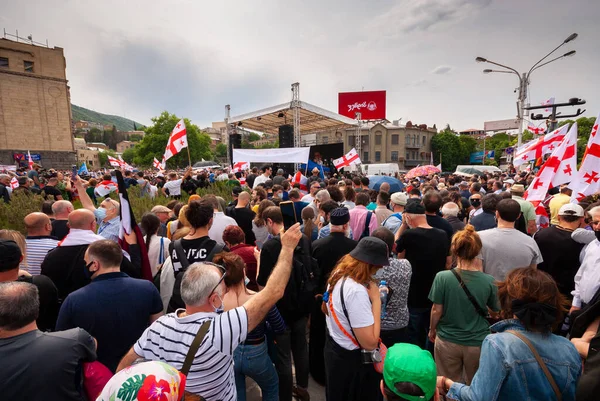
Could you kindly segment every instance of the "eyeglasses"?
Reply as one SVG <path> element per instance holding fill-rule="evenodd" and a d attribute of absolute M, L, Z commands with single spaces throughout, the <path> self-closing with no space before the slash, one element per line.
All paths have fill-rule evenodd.
<path fill-rule="evenodd" d="M 210 262 L 201 262 L 204 264 L 216 267 L 222 272 L 222 275 L 218 282 L 215 286 L 210 293 L 208 297 L 210 298 L 210 297 L 215 291 L 223 281 L 227 275 L 227 271 L 224 266 Z"/>

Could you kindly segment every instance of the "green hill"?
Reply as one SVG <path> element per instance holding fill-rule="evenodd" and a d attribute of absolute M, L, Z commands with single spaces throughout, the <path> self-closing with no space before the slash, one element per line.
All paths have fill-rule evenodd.
<path fill-rule="evenodd" d="M 104 114 L 91 110 L 72 104 L 72 115 L 73 121 L 81 120 L 98 123 L 105 125 L 115 125 L 118 131 L 130 131 L 134 130 L 134 125 L 139 130 L 144 125 L 126 118 L 118 116 Z"/>

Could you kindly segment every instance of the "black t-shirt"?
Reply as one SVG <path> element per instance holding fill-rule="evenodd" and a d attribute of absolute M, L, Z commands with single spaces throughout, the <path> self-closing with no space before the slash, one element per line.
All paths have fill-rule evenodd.
<path fill-rule="evenodd" d="M 57 196 L 62 196 L 62 192 L 53 186 L 48 186 L 48 185 L 44 187 L 43 191 L 45 194 L 44 198 L 47 199 L 48 196 L 54 196 L 55 201 L 57 198 Z"/>
<path fill-rule="evenodd" d="M 401 252 L 406 251 L 405 257 L 411 264 L 412 272 L 407 305 L 413 308 L 428 308 L 432 305 L 428 298 L 429 292 L 436 274 L 445 269 L 446 259 L 449 252 L 449 245 L 447 233 L 437 228 L 426 229 L 424 228 L 413 228 L 404 232 L 396 242 L 397 252 Z"/>
<path fill-rule="evenodd" d="M 435 215 L 427 215 L 426 218 L 429 225 L 435 228 L 440 229 L 447 233 L 448 240 L 448 244 L 450 244 L 454 231 L 451 224 L 446 220 L 442 217 Z"/>
<path fill-rule="evenodd" d="M 244 231 L 245 235 L 245 243 L 249 245 L 255 245 L 256 238 L 254 233 L 252 229 L 252 222 L 255 216 L 255 214 L 251 209 L 247 208 L 231 208 L 230 211 L 230 217 L 234 218 L 239 227 Z"/>
<path fill-rule="evenodd" d="M 251 173 L 253 174 L 249 174 L 246 178 L 246 183 L 249 188 L 253 188 L 254 182 L 257 176 L 258 175 Z"/>
<path fill-rule="evenodd" d="M 12 337 L 0 339 L 0 359 L 2 368 L 0 370 L 0 382 L 2 385 L 2 400 L 35 400 L 56 401 L 80 401 L 85 399 L 84 395 L 82 368 L 82 362 L 90 362 L 96 360 L 95 344 L 93 338 L 83 329 L 76 328 L 70 330 L 52 333 L 43 333 L 37 330 Z"/>
<path fill-rule="evenodd" d="M 52 230 L 50 235 L 57 238 L 59 240 L 65 239 L 64 238 L 69 232 L 68 220 L 56 220 L 52 221 Z"/>
<path fill-rule="evenodd" d="M 534 239 L 538 245 L 544 261 L 538 265 L 538 269 L 545 271 L 553 277 L 557 284 L 559 291 L 567 297 L 572 298 L 571 291 L 574 291 L 574 278 L 580 266 L 579 256 L 584 245 L 574 241 L 571 237 L 572 231 L 561 229 L 555 226 L 543 229 L 534 235 Z"/>
<path fill-rule="evenodd" d="M 54 331 L 60 305 L 59 306 L 58 292 L 57 288 L 49 277 L 42 275 L 37 275 L 33 276 L 20 276 L 16 281 L 23 282 L 27 282 L 35 285 L 38 289 L 40 305 L 38 318 L 36 322 L 40 331 Z"/>

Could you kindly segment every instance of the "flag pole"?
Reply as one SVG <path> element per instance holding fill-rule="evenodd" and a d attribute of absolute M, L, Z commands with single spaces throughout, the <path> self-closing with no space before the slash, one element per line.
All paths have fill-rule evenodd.
<path fill-rule="evenodd" d="M 188 166 L 191 167 L 191 159 L 189 147 L 189 143 L 187 147 L 188 159 Z"/>

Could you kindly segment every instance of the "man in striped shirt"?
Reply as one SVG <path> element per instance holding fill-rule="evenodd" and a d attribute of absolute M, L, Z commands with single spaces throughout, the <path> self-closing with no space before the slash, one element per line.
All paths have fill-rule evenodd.
<path fill-rule="evenodd" d="M 50 235 L 52 231 L 52 225 L 48 216 L 43 213 L 35 212 L 27 215 L 23 220 L 27 230 L 26 245 L 27 243 L 27 251 L 26 260 L 28 272 L 32 275 L 39 275 L 41 271 L 41 265 L 47 253 L 57 247 L 58 240 Z"/>
<path fill-rule="evenodd" d="M 107 239 L 117 242 L 119 241 L 120 226 L 121 225 L 120 216 L 120 203 L 110 198 L 105 198 L 97 209 L 86 191 L 80 178 L 76 178 L 75 185 L 80 197 L 83 208 L 92 211 L 97 221 L 98 229 L 97 234 Z"/>
<path fill-rule="evenodd" d="M 208 401 L 224 400 L 229 401 L 237 400 L 233 366 L 233 354 L 236 347 L 246 339 L 247 334 L 263 321 L 266 314 L 283 295 L 292 269 L 293 252 L 302 236 L 298 223 L 281 235 L 282 248 L 277 262 L 264 289 L 255 295 L 242 306 L 223 313 L 223 297 L 227 289 L 223 281 L 226 275 L 220 266 L 204 262 L 194 263 L 185 271 L 181 284 L 181 295 L 186 307 L 160 318 L 148 328 L 119 364 L 117 372 L 129 366 L 138 358 L 163 361 L 178 369 L 182 367 L 186 355 L 198 331 L 204 322 L 210 321 L 210 327 L 197 352 L 187 377 L 186 390 L 202 396 Z"/>

